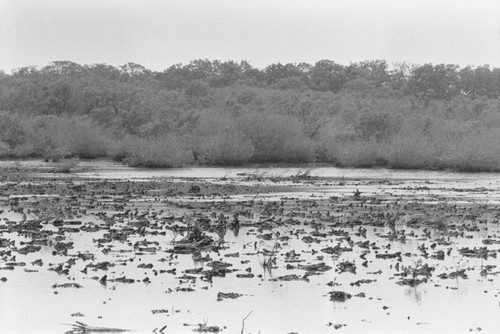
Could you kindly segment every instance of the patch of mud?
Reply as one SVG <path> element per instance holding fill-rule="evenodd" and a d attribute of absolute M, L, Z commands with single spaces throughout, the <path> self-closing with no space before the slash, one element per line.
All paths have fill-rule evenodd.
<path fill-rule="evenodd" d="M 231 171 L 220 177 L 150 177 L 150 171 L 119 168 L 118 172 L 135 175 L 133 181 L 114 176 L 109 170 L 96 164 L 89 171 L 76 174 L 54 175 L 31 164 L 24 173 L 12 173 L 12 168 L 3 170 L 0 193 L 0 332 L 60 332 L 65 330 L 116 329 L 122 328 L 144 332 L 241 332 L 243 325 L 246 333 L 271 332 L 321 332 L 380 330 L 416 331 L 427 330 L 466 331 L 479 328 L 491 332 L 500 331 L 500 324 L 489 315 L 498 310 L 500 281 L 497 256 L 500 250 L 499 182 L 481 174 L 468 175 L 462 183 L 444 173 L 420 173 L 413 179 L 410 173 L 372 171 L 363 178 L 326 176 L 275 171 L 261 175 Z"/>

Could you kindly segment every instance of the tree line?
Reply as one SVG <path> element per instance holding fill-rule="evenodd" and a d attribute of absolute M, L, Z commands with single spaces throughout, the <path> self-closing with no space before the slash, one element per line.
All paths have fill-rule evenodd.
<path fill-rule="evenodd" d="M 483 66 L 462 68 L 451 64 L 434 64 L 415 65 L 404 63 L 389 65 L 383 60 L 366 61 L 344 65 L 323 59 L 313 64 L 272 64 L 262 69 L 255 68 L 245 61 L 194 60 L 186 64 L 174 65 L 163 71 L 153 71 L 132 62 L 118 67 L 105 64 L 82 65 L 67 61 L 55 61 L 43 67 L 23 67 L 10 73 L 0 72 L 0 156 L 58 158 L 77 155 L 84 158 L 110 156 L 133 165 L 160 167 L 195 163 L 206 164 L 239 164 L 250 161 L 289 162 L 324 161 L 343 166 L 383 166 L 395 168 L 450 168 L 468 170 L 500 170 L 498 149 L 489 143 L 498 139 L 500 127 L 500 69 Z"/>

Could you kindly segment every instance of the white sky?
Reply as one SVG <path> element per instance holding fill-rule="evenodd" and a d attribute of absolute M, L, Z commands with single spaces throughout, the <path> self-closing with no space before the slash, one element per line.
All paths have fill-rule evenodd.
<path fill-rule="evenodd" d="M 0 0 L 0 68 L 7 72 L 15 68 L 31 65 L 43 66 L 54 60 L 70 60 L 81 64 L 106 63 L 116 66 L 129 62 L 139 63 L 150 69 L 163 70 L 176 63 L 187 63 L 192 59 L 246 60 L 260 69 L 274 62 L 307 62 L 312 64 L 320 59 L 329 59 L 344 64 L 362 60 L 385 59 L 390 63 L 400 61 L 422 64 L 428 62 L 478 65 L 487 64 L 500 68 L 500 0 L 203 0 Z"/>

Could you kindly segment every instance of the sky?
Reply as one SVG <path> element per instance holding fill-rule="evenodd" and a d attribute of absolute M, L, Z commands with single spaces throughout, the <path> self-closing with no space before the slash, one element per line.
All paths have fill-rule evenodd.
<path fill-rule="evenodd" d="M 433 63 L 500 67 L 500 0 L 179 0 L 0 0 L 0 69 L 8 73 L 14 69 L 26 66 L 44 66 L 53 61 L 67 60 L 82 64 L 105 63 L 116 66 L 131 62 L 159 71 L 179 63 L 186 64 L 193 59 L 246 60 L 255 67 L 262 68 L 272 63 L 314 63 L 322 59 L 328 59 L 344 64 L 366 60 L 384 59 L 390 63 L 407 62 L 416 64 Z"/>

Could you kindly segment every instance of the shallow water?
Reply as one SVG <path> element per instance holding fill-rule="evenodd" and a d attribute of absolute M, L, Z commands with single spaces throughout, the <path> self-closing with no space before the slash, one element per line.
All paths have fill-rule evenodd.
<path fill-rule="evenodd" d="M 500 249 L 500 209 L 500 185 L 498 175 L 375 170 L 344 170 L 324 167 L 311 170 L 315 178 L 291 179 L 299 168 L 262 169 L 250 168 L 200 168 L 165 170 L 130 169 L 108 163 L 96 162 L 82 166 L 77 174 L 62 175 L 46 174 L 43 170 L 25 176 L 25 181 L 56 196 L 42 198 L 24 183 L 2 188 L 0 238 L 16 242 L 1 249 L 0 276 L 8 280 L 0 283 L 0 333 L 64 333 L 78 320 L 91 326 L 117 327 L 148 333 L 167 325 L 165 332 L 190 333 L 201 324 L 220 327 L 224 333 L 240 333 L 244 317 L 244 333 L 323 333 L 368 331 L 373 332 L 467 332 L 480 328 L 485 332 L 499 332 L 500 283 L 498 266 L 480 274 L 487 265 L 498 265 L 498 258 L 490 256 Z M 217 252 L 202 251 L 201 255 L 232 264 L 237 271 L 205 281 L 203 275 L 182 273 L 186 270 L 197 268 L 208 269 L 207 262 L 195 262 L 191 254 L 173 254 L 167 251 L 187 233 L 175 233 L 171 226 L 186 226 L 186 222 L 216 212 L 231 217 L 233 212 L 247 210 L 249 215 L 241 217 L 242 226 L 237 236 L 231 231 L 225 232 L 223 248 Z M 8 229 L 9 222 L 22 222 L 23 214 L 12 211 L 21 206 L 28 221 L 37 217 L 30 209 L 51 205 L 72 208 L 64 219 L 82 221 L 80 227 L 95 224 L 104 227 L 94 232 L 67 232 L 47 223 L 42 230 L 55 231 L 48 238 L 50 242 L 39 251 L 24 255 L 17 252 L 30 238 Z M 397 284 L 404 267 L 415 268 L 427 264 L 435 268 L 427 282 L 413 286 Z M 131 233 L 125 241 L 97 242 L 110 228 L 118 230 L 129 228 L 141 220 L 148 223 L 145 233 Z M 492 252 L 487 258 L 465 257 L 458 252 L 465 247 L 485 247 Z M 400 212 L 394 227 L 375 224 L 384 213 Z M 333 268 L 324 272 L 315 272 L 302 280 L 307 271 L 300 266 L 321 263 Z M 53 253 L 57 237 L 74 245 L 66 254 Z M 422 221 L 438 217 L 443 220 L 445 228 L 432 225 L 411 225 L 412 218 Z M 185 182 L 198 182 L 208 192 L 200 194 L 182 190 Z M 329 300 L 331 291 L 345 291 L 353 296 L 344 302 Z M 66 275 L 47 270 L 72 260 L 76 260 Z M 118 182 L 132 180 L 143 183 L 127 192 L 119 190 Z M 439 278 L 438 275 L 464 269 L 468 278 Z M 264 268 L 263 262 L 271 257 L 262 251 L 276 249 L 274 268 Z M 356 273 L 338 271 L 339 264 L 346 261 L 356 264 Z M 337 245 L 351 250 L 332 255 L 320 250 Z M 243 294 L 240 298 L 217 301 L 218 292 Z M 105 271 L 86 266 L 104 261 L 114 264 Z M 136 245 L 144 240 L 157 251 L 140 251 Z M 402 252 L 400 259 L 382 259 L 376 255 Z M 85 261 L 75 257 L 82 252 L 94 253 L 95 259 Z M 53 288 L 54 284 L 77 283 L 83 287 Z M 284 275 L 297 275 L 298 281 L 279 281 Z M 439 249 L 448 254 L 444 259 L 431 258 Z M 118 277 L 132 278 L 134 283 L 111 282 Z M 234 186 L 248 187 L 220 193 L 219 189 Z M 12 262 L 24 262 L 25 266 L 14 266 L 13 270 L 4 269 Z M 77 184 L 94 186 L 79 194 Z M 359 286 L 350 284 L 363 279 L 376 280 Z M 256 276 L 238 279 L 237 274 L 246 274 L 248 270 Z M 272 226 L 258 224 L 271 216 Z M 137 215 L 118 215 L 137 208 Z M 153 264 L 152 268 L 137 268 L 141 264 Z M 44 260 L 42 266 L 31 263 L 38 259 Z M 367 250 L 366 263 L 359 257 Z M 216 241 L 217 233 L 206 231 Z M 309 243 L 303 240 L 309 235 L 314 239 Z M 107 284 L 98 282 L 105 274 Z M 61 188 L 44 188 L 53 183 Z M 359 245 L 369 240 L 368 249 Z M 293 250 L 297 257 L 285 256 Z M 365 235 L 359 233 L 360 227 L 366 229 Z M 492 240 L 491 244 L 485 245 L 482 240 Z M 361 194 L 357 197 L 352 196 L 357 189 Z M 348 224 L 361 219 L 361 224 Z M 422 254 L 422 245 L 429 255 Z M 362 291 L 366 297 L 356 297 Z M 165 272 L 175 268 L 175 273 Z"/>

